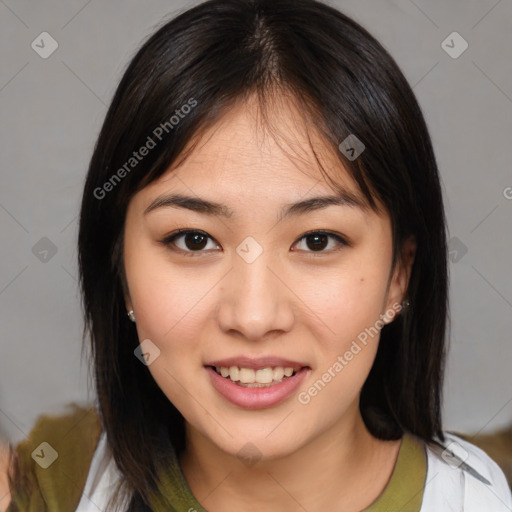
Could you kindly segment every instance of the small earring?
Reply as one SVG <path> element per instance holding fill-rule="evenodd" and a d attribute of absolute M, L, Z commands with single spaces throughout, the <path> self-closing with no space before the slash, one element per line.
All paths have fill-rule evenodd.
<path fill-rule="evenodd" d="M 409 307 L 410 306 L 410 302 L 407 300 L 406 300 L 402 302 L 402 307 L 405 308 Z"/>
<path fill-rule="evenodd" d="M 127 312 L 127 314 L 129 318 L 132 322 L 135 322 L 136 321 L 135 317 L 134 312 L 135 311 L 131 310 Z"/>

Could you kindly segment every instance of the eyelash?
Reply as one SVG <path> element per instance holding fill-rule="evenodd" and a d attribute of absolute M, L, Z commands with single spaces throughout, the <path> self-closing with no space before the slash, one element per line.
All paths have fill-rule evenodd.
<path fill-rule="evenodd" d="M 214 238 L 203 231 L 195 229 L 181 229 L 160 240 L 160 242 L 174 252 L 179 252 L 186 256 L 195 257 L 200 255 L 206 251 L 202 250 L 194 251 L 179 249 L 181 248 L 172 248 L 176 239 L 190 233 L 199 234 L 203 235 L 212 240 L 218 245 Z M 349 246 L 349 243 L 342 237 L 338 234 L 325 230 L 313 230 L 302 235 L 294 244 L 299 242 L 309 236 L 316 235 L 325 235 L 334 239 L 337 240 L 341 247 L 329 250 L 313 251 L 303 251 L 315 257 L 324 254 L 334 252 L 339 250 L 344 246 Z"/>

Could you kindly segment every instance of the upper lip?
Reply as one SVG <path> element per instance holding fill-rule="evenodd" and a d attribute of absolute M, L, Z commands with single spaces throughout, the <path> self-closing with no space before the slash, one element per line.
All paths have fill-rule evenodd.
<path fill-rule="evenodd" d="M 292 368 L 296 370 L 309 366 L 304 363 L 278 357 L 274 356 L 267 356 L 255 358 L 251 358 L 246 356 L 241 356 L 237 357 L 234 357 L 218 360 L 211 361 L 205 364 L 205 366 L 226 367 L 236 366 L 240 368 L 261 369 L 271 367 L 275 367 Z"/>

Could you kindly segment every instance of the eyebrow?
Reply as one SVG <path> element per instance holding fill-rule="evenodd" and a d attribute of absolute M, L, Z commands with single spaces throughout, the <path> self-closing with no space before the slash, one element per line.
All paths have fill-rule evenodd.
<path fill-rule="evenodd" d="M 362 199 L 346 189 L 340 189 L 336 195 L 314 197 L 285 205 L 280 214 L 279 219 L 281 220 L 287 217 L 294 216 L 322 209 L 332 205 L 341 206 L 346 206 L 359 209 L 367 212 L 368 206 Z M 154 210 L 167 207 L 182 208 L 211 216 L 218 216 L 228 218 L 232 217 L 234 213 L 230 208 L 223 204 L 198 197 L 193 197 L 176 193 L 161 196 L 157 198 L 145 209 L 144 214 L 145 215 Z"/>

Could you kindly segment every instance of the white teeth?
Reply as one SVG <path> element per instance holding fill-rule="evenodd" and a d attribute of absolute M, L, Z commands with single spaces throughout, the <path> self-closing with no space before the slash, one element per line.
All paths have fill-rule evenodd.
<path fill-rule="evenodd" d="M 275 367 L 268 367 L 256 370 L 249 368 L 240 368 L 236 366 L 232 366 L 230 367 L 217 367 L 216 370 L 222 377 L 228 378 L 235 382 L 240 382 L 240 384 L 270 384 L 279 382 L 286 377 L 291 377 L 294 373 L 294 368 L 290 367 L 285 368 L 281 366 Z"/>
<path fill-rule="evenodd" d="M 255 382 L 263 384 L 268 384 L 272 382 L 273 378 L 273 372 L 272 368 L 263 368 L 265 369 L 260 369 L 255 372 Z"/>
<path fill-rule="evenodd" d="M 229 377 L 232 381 L 236 381 L 235 382 L 240 380 L 239 374 L 240 372 L 238 367 L 236 366 L 231 366 L 229 369 Z M 222 370 L 223 366 L 222 368 L 221 366 L 221 372 Z M 227 370 L 227 368 L 223 368 L 226 370 Z"/>
<path fill-rule="evenodd" d="M 284 376 L 284 371 L 283 367 L 275 367 L 273 371 L 273 380 L 278 381 L 280 381 Z"/>
<path fill-rule="evenodd" d="M 246 384 L 255 382 L 255 371 L 252 369 L 241 368 L 239 373 L 240 377 L 240 382 Z"/>

